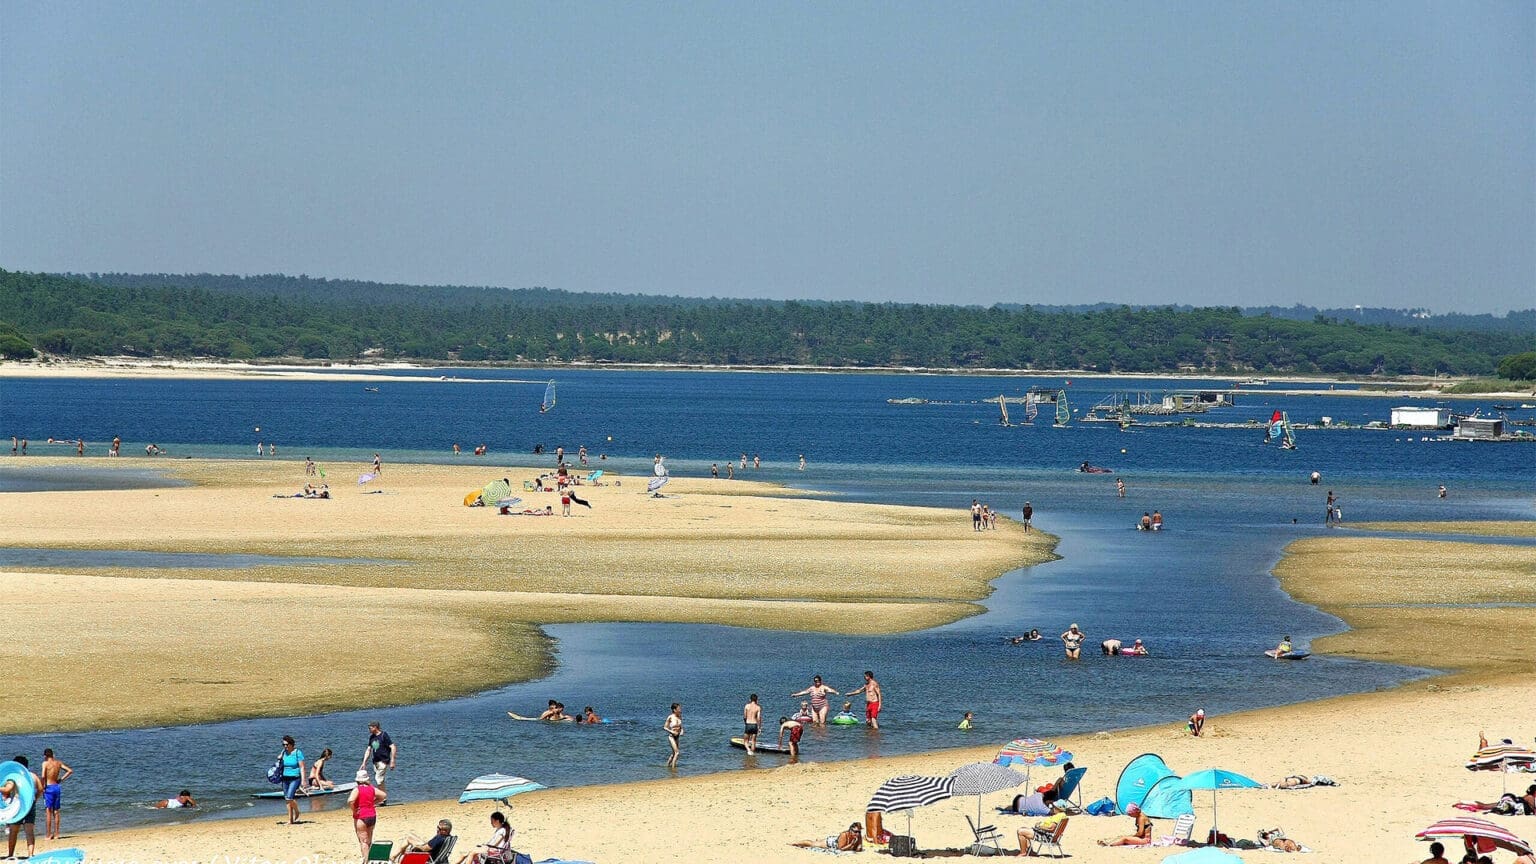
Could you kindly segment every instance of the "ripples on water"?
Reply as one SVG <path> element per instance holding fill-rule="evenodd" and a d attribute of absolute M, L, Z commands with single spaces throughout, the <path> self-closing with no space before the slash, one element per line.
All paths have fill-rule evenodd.
<path fill-rule="evenodd" d="M 1063 379 L 867 375 L 559 371 L 559 407 L 541 416 L 539 385 L 382 382 L 376 395 L 353 383 L 309 381 L 0 381 L 0 434 L 122 436 L 131 454 L 152 439 L 177 455 L 247 457 L 257 440 L 277 441 L 285 458 L 362 465 L 378 449 L 389 460 L 452 461 L 449 444 L 490 444 L 486 474 L 500 476 L 501 453 L 523 462 L 535 443 L 609 454 L 608 468 L 645 472 L 653 452 L 667 453 L 675 474 L 707 475 L 709 463 L 761 453 L 766 468 L 743 475 L 794 484 L 853 499 L 963 508 L 976 496 L 1011 514 L 1030 499 L 1040 528 L 1060 534 L 1062 560 L 1001 577 L 983 615 L 920 633 L 866 638 L 663 623 L 554 625 L 558 666 L 550 678 L 444 703 L 322 716 L 78 735 L 0 736 L 0 754 L 54 748 L 79 772 L 69 788 L 69 823 L 76 829 L 278 811 L 282 803 L 250 802 L 283 734 L 294 734 L 309 753 L 332 746 L 346 767 L 366 741 L 366 720 L 379 717 L 401 746 L 401 769 L 390 781 L 398 800 L 452 797 L 474 775 L 494 771 L 521 774 L 553 786 L 667 777 L 661 722 L 670 701 L 684 702 L 687 725 L 680 774 L 778 765 L 783 759 L 729 750 L 747 692 L 761 693 L 768 718 L 791 712 L 813 673 L 847 689 L 873 668 L 888 694 L 879 734 L 855 727 L 808 731 L 805 759 L 857 758 L 1180 719 L 1199 706 L 1216 713 L 1380 688 L 1426 672 L 1317 656 L 1302 664 L 1275 664 L 1258 653 L 1288 633 L 1303 643 L 1340 628 L 1338 620 L 1288 599 L 1268 573 L 1287 541 L 1320 534 L 1325 491 L 1339 491 L 1347 520 L 1528 518 L 1536 446 L 1420 443 L 1398 433 L 1356 430 L 1302 432 L 1296 453 L 1261 445 L 1262 429 L 1001 428 L 985 398 Z M 1282 406 L 1297 423 L 1326 415 L 1356 423 L 1385 418 L 1394 401 L 1340 396 L 1279 397 L 1256 393 L 1203 419 L 1242 423 Z M 1088 632 L 1090 649 L 1105 637 L 1147 640 L 1154 657 L 1064 660 L 1054 636 L 1075 620 Z M 577 708 L 590 703 L 614 723 L 595 728 L 510 721 L 504 712 L 535 713 L 551 697 Z M 207 809 L 202 814 L 151 812 L 139 805 L 187 786 Z M 1068 391 L 1083 410 L 1116 385 L 1081 380 Z M 1131 529 L 1142 511 L 1161 509 L 1170 529 L 1151 536 Z M 1080 475 L 1070 469 L 1084 460 L 1116 468 L 1115 476 Z M 1048 638 L 1013 647 L 1001 637 L 1034 627 Z M 885 400 L 909 395 L 949 404 L 889 405 Z M 976 730 L 954 729 L 966 710 L 976 712 Z M 460 376 L 542 377 L 525 373 L 459 372 Z M 1114 479 L 1129 483 L 1129 498 L 1114 498 Z M 1139 380 L 1124 386 L 1156 391 L 1165 383 Z M 1433 497 L 1441 481 L 1452 488 L 1450 500 Z M 1312 469 L 1324 473 L 1322 487 L 1306 483 Z M 0 482 L 20 476 L 6 463 Z M 955 530 L 971 530 L 961 510 Z M 793 469 L 803 452 L 810 470 Z"/>

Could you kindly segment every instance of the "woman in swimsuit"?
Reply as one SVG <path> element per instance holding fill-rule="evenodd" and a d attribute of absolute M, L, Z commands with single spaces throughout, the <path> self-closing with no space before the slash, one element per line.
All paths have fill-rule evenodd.
<path fill-rule="evenodd" d="M 664 722 L 664 730 L 669 736 L 668 741 L 671 751 L 666 765 L 670 768 L 675 768 L 679 753 L 679 740 L 684 730 L 682 718 L 682 706 L 678 703 L 672 703 L 670 712 Z"/>
<path fill-rule="evenodd" d="M 1146 846 L 1151 844 L 1153 824 L 1133 803 L 1131 808 L 1135 819 L 1135 831 L 1133 835 L 1119 838 L 1112 841 L 1101 840 L 1097 841 L 1100 846 Z"/>
<path fill-rule="evenodd" d="M 810 695 L 810 708 L 814 723 L 819 726 L 825 726 L 829 704 L 827 698 L 827 694 L 843 695 L 839 692 L 823 684 L 821 676 L 817 675 L 813 677 L 813 684 L 805 690 L 790 694 L 793 697 L 805 695 Z"/>
<path fill-rule="evenodd" d="M 331 748 L 325 748 L 311 767 L 308 789 L 333 789 L 335 784 L 324 776 L 324 766 L 332 754 Z"/>
<path fill-rule="evenodd" d="M 1067 631 L 1063 633 L 1060 637 L 1064 644 L 1067 659 L 1077 660 L 1080 656 L 1080 649 L 1086 637 L 1078 628 L 1077 624 L 1073 623 Z"/>

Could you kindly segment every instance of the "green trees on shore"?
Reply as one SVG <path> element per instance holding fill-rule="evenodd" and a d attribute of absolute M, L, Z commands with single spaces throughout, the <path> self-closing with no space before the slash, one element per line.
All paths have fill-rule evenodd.
<path fill-rule="evenodd" d="M 471 288 L 442 289 L 443 295 L 404 298 L 371 283 L 344 283 L 332 298 L 324 280 L 288 281 L 282 293 L 258 294 L 260 283 L 221 284 L 216 291 L 197 286 L 197 277 L 134 277 L 123 287 L 63 277 L 0 270 L 0 320 L 15 324 L 15 340 L 58 355 L 203 356 L 236 359 L 291 357 L 343 360 L 377 357 L 448 361 L 669 363 L 990 368 L 1083 368 L 1109 372 L 1232 371 L 1416 374 L 1491 374 L 1504 356 L 1531 350 L 1531 336 L 1515 333 L 1473 333 L 1243 315 L 1238 309 L 1114 308 L 1084 312 L 894 304 L 696 300 Z"/>

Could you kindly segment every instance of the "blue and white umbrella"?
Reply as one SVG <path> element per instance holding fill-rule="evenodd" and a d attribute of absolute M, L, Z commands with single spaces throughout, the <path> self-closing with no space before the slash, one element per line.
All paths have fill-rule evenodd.
<path fill-rule="evenodd" d="M 1218 831 L 1215 792 L 1223 790 L 1250 789 L 1265 788 L 1263 784 L 1244 775 L 1223 769 L 1205 769 L 1186 776 L 1177 782 L 1177 788 L 1193 791 L 1200 790 L 1209 790 L 1213 792 L 1213 832 Z"/>
<path fill-rule="evenodd" d="M 506 800 L 521 793 L 545 789 L 544 785 L 522 777 L 500 774 L 489 774 L 478 777 L 471 781 L 459 798 L 459 803 L 463 804 L 475 801 L 497 801 Z"/>

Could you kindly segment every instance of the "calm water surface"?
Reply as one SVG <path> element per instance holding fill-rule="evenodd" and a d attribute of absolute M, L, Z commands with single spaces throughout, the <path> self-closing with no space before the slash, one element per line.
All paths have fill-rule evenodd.
<path fill-rule="evenodd" d="M 0 381 L 0 434 L 45 438 L 123 439 L 130 455 L 152 440 L 179 456 L 247 457 L 258 441 L 277 442 L 285 459 L 311 455 L 339 471 L 361 470 L 376 449 L 388 460 L 451 461 L 450 443 L 488 444 L 487 478 L 503 475 L 497 456 L 523 462 L 534 444 L 586 446 L 615 469 L 643 472 L 656 452 L 667 453 L 675 474 L 707 475 L 709 463 L 759 453 L 766 467 L 745 473 L 851 499 L 962 508 L 977 496 L 1012 514 L 1028 498 L 1040 527 L 1060 535 L 1062 560 L 1001 576 L 983 614 L 940 628 L 898 636 L 860 637 L 667 624 L 576 624 L 547 628 L 557 642 L 557 670 L 546 679 L 457 700 L 377 711 L 106 733 L 0 737 L 0 754 L 55 748 L 79 772 L 66 791 L 72 829 L 279 811 L 280 803 L 251 804 L 281 734 L 294 734 L 309 755 L 333 747 L 339 777 L 361 757 L 367 719 L 379 717 L 401 746 L 401 770 L 391 778 L 391 793 L 403 800 L 454 796 L 471 776 L 494 771 L 522 774 L 553 786 L 668 777 L 660 725 L 669 702 L 683 701 L 688 728 L 679 774 L 779 765 L 783 757 L 749 758 L 726 747 L 747 692 L 759 692 L 771 717 L 790 712 L 813 673 L 846 690 L 873 668 L 887 689 L 882 731 L 840 727 L 807 733 L 807 759 L 858 758 L 1178 719 L 1200 706 L 1215 713 L 1373 689 L 1425 674 L 1420 670 L 1320 657 L 1279 665 L 1259 654 L 1287 633 L 1303 643 L 1341 628 L 1339 620 L 1288 599 L 1268 573 L 1288 541 L 1322 533 L 1322 498 L 1330 487 L 1342 495 L 1346 520 L 1531 518 L 1536 446 L 1428 443 L 1396 431 L 1303 431 L 1296 453 L 1261 445 L 1262 429 L 1002 428 L 986 398 L 1064 379 L 872 375 L 558 371 L 558 407 L 539 415 L 542 384 L 438 382 L 438 376 L 530 379 L 542 374 L 432 370 L 419 382 L 381 382 L 376 394 L 355 383 L 312 381 Z M 1241 423 L 1283 407 L 1295 421 L 1384 419 L 1395 402 L 1341 395 L 1282 397 L 1257 392 L 1200 419 Z M 1035 626 L 1050 638 L 1075 621 L 1096 641 L 1143 638 L 1155 657 L 1062 659 L 1059 641 L 1007 646 L 1001 637 Z M 574 709 L 590 703 L 615 722 L 593 729 L 510 721 L 504 712 L 534 713 L 551 697 Z M 1193 389 L 1192 382 L 1083 380 L 1067 390 L 1082 411 L 1113 390 Z M 139 805 L 186 787 L 210 807 L 201 814 L 167 814 Z M 4 459 L 0 489 L 45 488 L 47 477 L 18 481 L 17 460 Z M 1170 529 L 1152 536 L 1131 530 L 1142 511 L 1161 509 Z M 1090 761 L 1089 795 L 1106 793 L 1117 768 Z M 1071 469 L 1083 460 L 1113 467 L 1116 475 L 1080 475 Z M 976 711 L 977 728 L 965 734 L 953 728 L 965 710 Z M 0 508 L 26 506 L 26 495 L 4 495 Z M 82 467 L 54 487 L 80 488 Z M 1113 495 L 1117 476 L 1130 484 L 1127 500 Z M 944 404 L 889 405 L 906 396 Z M 1433 496 L 1439 482 L 1452 488 L 1447 501 Z M 1312 469 L 1324 473 L 1323 487 L 1306 482 Z M 971 530 L 957 510 L 956 531 Z"/>

